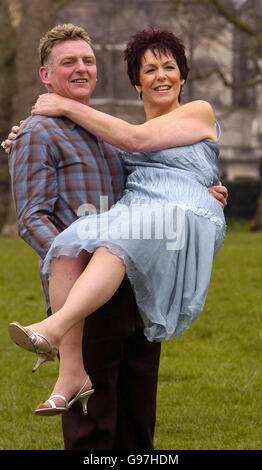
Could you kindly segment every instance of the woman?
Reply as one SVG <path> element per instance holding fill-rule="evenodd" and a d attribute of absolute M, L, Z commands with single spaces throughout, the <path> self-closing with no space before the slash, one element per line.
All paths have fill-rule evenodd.
<path fill-rule="evenodd" d="M 63 262 L 70 256 L 73 264 L 85 261 L 88 265 L 72 289 L 63 307 L 44 321 L 24 328 L 15 322 L 9 325 L 10 336 L 20 346 L 37 353 L 40 363 L 54 358 L 62 338 L 70 329 L 103 304 L 114 294 L 126 273 L 135 291 L 137 303 L 145 324 L 145 334 L 150 341 L 169 339 L 181 335 L 203 310 L 211 273 L 213 258 L 224 242 L 225 223 L 222 209 L 206 188 L 218 182 L 217 158 L 218 154 L 219 126 L 215 121 L 212 107 L 204 101 L 196 101 L 180 106 L 180 96 L 187 78 L 188 70 L 184 47 L 178 38 L 169 32 L 151 30 L 140 32 L 133 36 L 125 51 L 129 77 L 143 101 L 147 121 L 141 125 L 132 125 L 71 100 L 54 94 L 40 96 L 32 113 L 46 114 L 52 116 L 64 115 L 102 139 L 122 149 L 122 155 L 128 171 L 126 190 L 120 201 L 108 212 L 81 218 L 56 238 L 49 251 L 45 263 L 45 269 L 50 272 L 50 290 L 56 291 L 63 280 Z M 86 382 L 78 393 L 69 403 L 67 395 L 55 394 L 37 408 L 36 413 L 46 415 L 63 412 L 77 401 L 81 401 L 86 412 L 86 402 L 92 391 L 91 382 Z M 72 346 L 81 349 L 82 340 L 80 328 Z"/>

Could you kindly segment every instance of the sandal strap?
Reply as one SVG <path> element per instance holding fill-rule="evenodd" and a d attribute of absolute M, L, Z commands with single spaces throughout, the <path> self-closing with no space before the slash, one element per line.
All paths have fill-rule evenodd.
<path fill-rule="evenodd" d="M 51 346 L 50 343 L 47 338 L 43 335 L 39 333 L 32 331 L 29 327 L 28 329 L 27 327 L 28 331 L 30 331 L 31 335 L 29 336 L 30 338 L 33 342 L 36 348 L 39 346 L 39 342 L 41 344 L 43 344 L 43 339 L 46 343 L 46 347 L 50 349 L 48 350 L 51 350 Z"/>
<path fill-rule="evenodd" d="M 77 401 L 78 401 L 79 397 L 84 393 L 86 392 L 83 392 L 85 388 L 90 380 L 89 376 L 87 376 L 87 379 L 86 379 L 84 384 L 77 394 L 69 401 L 68 405 L 69 407 Z M 86 391 L 88 392 L 91 390 Z"/>
<path fill-rule="evenodd" d="M 77 394 L 74 398 L 75 402 L 78 398 L 83 392 L 85 388 L 90 380 L 89 376 L 87 376 L 87 378 L 84 384 Z"/>
<path fill-rule="evenodd" d="M 50 397 L 47 401 L 49 404 L 50 402 L 51 408 L 57 408 L 57 406 L 55 402 L 54 403 L 53 398 L 62 398 L 60 399 L 64 400 L 65 404 L 65 408 L 68 408 L 68 402 L 66 398 L 62 395 L 58 394 L 55 394 L 51 396 Z"/>
<path fill-rule="evenodd" d="M 87 376 L 87 378 L 84 384 L 78 393 L 77 396 L 81 395 L 83 392 L 83 391 L 87 385 L 90 380 L 89 376 Z"/>
<path fill-rule="evenodd" d="M 39 333 L 33 331 L 29 328 L 27 326 L 28 332 L 29 330 L 31 334 L 29 337 L 32 341 L 35 347 L 36 352 L 40 344 L 42 346 L 44 341 L 47 349 L 46 353 L 51 353 L 53 349 L 58 350 L 58 347 L 54 346 L 51 346 L 51 345 L 48 339 L 43 335 Z M 35 341 L 32 340 L 36 339 L 35 340 Z"/>

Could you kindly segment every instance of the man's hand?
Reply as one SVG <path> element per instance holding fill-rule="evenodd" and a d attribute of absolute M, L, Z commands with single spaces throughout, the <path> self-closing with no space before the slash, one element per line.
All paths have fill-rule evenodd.
<path fill-rule="evenodd" d="M 13 126 L 11 129 L 11 131 L 8 136 L 8 138 L 1 143 L 1 145 L 7 154 L 9 154 L 11 148 L 12 142 L 17 136 L 18 132 L 20 128 L 19 126 Z"/>
<path fill-rule="evenodd" d="M 208 188 L 211 195 L 215 198 L 222 208 L 224 211 L 224 209 L 227 205 L 228 191 L 226 187 L 222 185 L 221 181 L 219 185 L 211 186 L 213 187 Z"/>

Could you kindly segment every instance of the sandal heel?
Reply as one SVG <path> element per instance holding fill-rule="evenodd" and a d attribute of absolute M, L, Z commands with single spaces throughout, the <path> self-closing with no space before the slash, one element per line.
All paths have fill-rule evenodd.
<path fill-rule="evenodd" d="M 89 398 L 90 398 L 94 391 L 93 389 L 91 390 L 87 392 L 86 391 L 86 395 L 82 397 L 80 395 L 79 399 L 82 405 L 83 414 L 86 415 L 88 414 L 87 406 Z"/>
<path fill-rule="evenodd" d="M 46 362 L 54 362 L 54 359 L 41 356 L 38 356 L 38 359 L 35 365 L 32 370 L 32 373 L 36 372 L 36 371 L 40 366 Z"/>

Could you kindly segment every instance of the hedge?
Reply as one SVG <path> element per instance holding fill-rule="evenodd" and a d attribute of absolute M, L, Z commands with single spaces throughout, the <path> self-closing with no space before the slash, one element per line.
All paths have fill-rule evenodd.
<path fill-rule="evenodd" d="M 223 181 L 223 185 L 227 187 L 228 191 L 228 203 L 225 209 L 225 216 L 229 218 L 240 219 L 252 219 L 254 216 L 257 208 L 258 200 L 261 191 L 262 185 L 262 180 L 240 179 L 233 181 Z"/>

